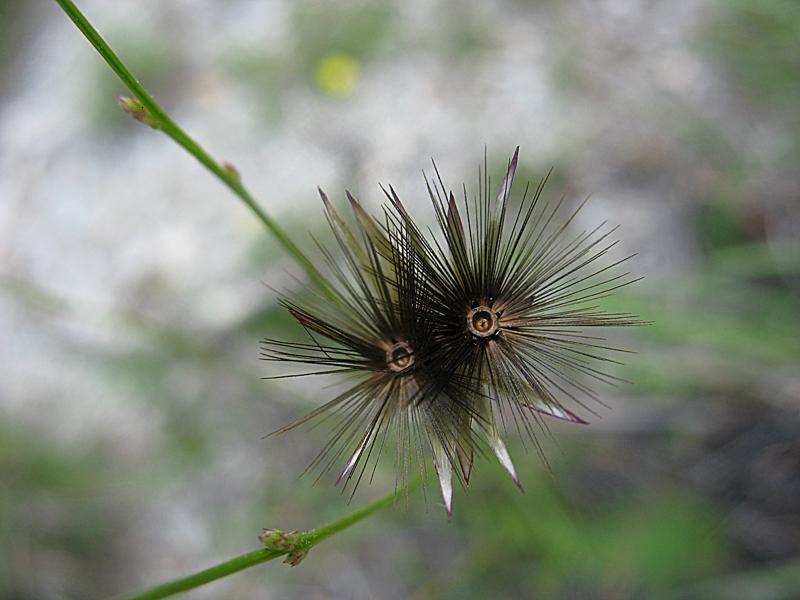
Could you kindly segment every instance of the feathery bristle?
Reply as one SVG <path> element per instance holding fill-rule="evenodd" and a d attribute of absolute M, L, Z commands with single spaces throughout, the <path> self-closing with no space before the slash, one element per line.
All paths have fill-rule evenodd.
<path fill-rule="evenodd" d="M 434 162 L 435 179 L 425 181 L 438 224 L 439 236 L 428 236 L 417 226 L 392 186 L 381 188 L 389 201 L 384 207 L 385 223 L 374 220 L 348 190 L 347 195 L 357 227 L 351 228 L 320 189 L 326 216 L 336 241 L 336 253 L 319 246 L 328 266 L 331 297 L 284 299 L 283 303 L 311 338 L 309 343 L 264 340 L 262 355 L 266 360 L 314 366 L 313 374 L 341 373 L 357 376 L 351 386 L 330 401 L 278 431 L 283 432 L 310 421 L 331 420 L 333 435 L 309 467 L 324 472 L 344 462 L 336 483 L 353 481 L 353 493 L 370 465 L 376 462 L 390 434 L 396 438 L 398 471 L 404 483 L 414 461 L 424 470 L 428 456 L 432 459 L 448 515 L 452 515 L 453 473 L 465 486 L 471 478 L 476 443 L 488 446 L 521 491 L 522 485 L 500 432 L 511 424 L 530 436 L 543 459 L 538 433 L 547 430 L 546 416 L 580 425 L 588 422 L 575 410 L 596 414 L 589 401 L 600 402 L 586 380 L 615 384 L 618 379 L 602 370 L 602 363 L 617 363 L 605 353 L 621 351 L 586 330 L 642 324 L 635 315 L 606 312 L 596 301 L 635 281 L 621 266 L 630 258 L 610 260 L 616 230 L 603 223 L 591 230 L 573 232 L 575 219 L 585 202 L 566 212 L 564 198 L 552 202 L 543 198 L 548 173 L 533 190 L 527 185 L 518 203 L 514 203 L 513 188 L 520 152 L 517 146 L 494 195 L 485 169 L 479 170 L 478 193 L 470 200 L 465 186 L 461 202 L 446 187 Z"/>
<path fill-rule="evenodd" d="M 358 227 L 352 230 L 320 189 L 327 217 L 338 246 L 337 254 L 323 248 L 331 274 L 330 288 L 334 291 L 334 298 L 283 299 L 282 303 L 311 336 L 311 342 L 285 342 L 268 339 L 262 341 L 262 358 L 276 362 L 312 365 L 322 368 L 312 374 L 342 373 L 360 375 L 358 382 L 322 406 L 277 431 L 285 432 L 311 420 L 333 421 L 333 435 L 309 467 L 324 473 L 343 459 L 347 462 L 336 483 L 354 481 L 353 492 L 372 461 L 376 461 L 390 432 L 395 432 L 403 482 L 408 480 L 408 468 L 413 458 L 420 463 L 435 444 L 451 462 L 459 445 L 469 444 L 458 437 L 464 434 L 454 426 L 456 413 L 470 415 L 470 406 L 458 407 L 448 381 L 435 375 L 431 298 L 426 286 L 421 285 L 410 237 L 399 228 L 382 227 L 367 214 L 351 194 L 347 193 Z"/>
<path fill-rule="evenodd" d="M 610 239 L 616 230 L 602 224 L 593 230 L 574 233 L 570 230 L 584 203 L 565 215 L 563 198 L 555 202 L 542 199 L 548 173 L 531 194 L 527 185 L 515 210 L 512 206 L 512 190 L 519 157 L 518 147 L 509 161 L 504 178 L 495 195 L 490 197 L 490 183 L 485 171 L 479 173 L 479 192 L 470 203 L 465 187 L 460 208 L 453 192 L 447 189 L 434 162 L 435 180 L 425 180 L 439 226 L 439 237 L 427 238 L 404 211 L 392 214 L 396 223 L 404 223 L 413 232 L 420 268 L 433 296 L 437 345 L 449 359 L 443 369 L 455 372 L 460 382 L 468 382 L 470 401 L 476 407 L 484 397 L 491 399 L 491 406 L 477 411 L 488 422 L 492 412 L 511 420 L 517 429 L 527 431 L 541 451 L 536 434 L 546 428 L 542 415 L 581 424 L 587 421 L 564 404 L 569 401 L 592 415 L 596 413 L 586 400 L 598 400 L 585 379 L 613 383 L 618 380 L 597 365 L 617 362 L 600 353 L 620 350 L 585 332 L 594 328 L 642 324 L 634 315 L 605 312 L 595 301 L 636 280 L 620 268 L 629 258 L 609 262 L 608 255 L 617 242 Z M 500 461 L 518 483 L 504 446 L 492 446 Z"/>

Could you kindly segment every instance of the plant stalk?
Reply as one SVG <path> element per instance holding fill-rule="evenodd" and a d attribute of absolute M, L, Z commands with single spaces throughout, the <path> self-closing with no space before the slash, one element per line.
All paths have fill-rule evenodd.
<path fill-rule="evenodd" d="M 259 564 L 273 560 L 293 552 L 288 550 L 279 551 L 266 548 L 246 553 L 234 558 L 188 576 L 158 585 L 137 594 L 120 597 L 119 600 L 157 600 L 190 590 Z M 351 526 L 393 503 L 402 491 L 395 491 L 331 523 L 301 534 L 294 547 L 306 553 L 321 541 Z"/>
<path fill-rule="evenodd" d="M 333 295 L 325 279 L 287 234 L 259 205 L 242 183 L 237 172 L 217 162 L 192 138 L 172 120 L 134 76 L 102 37 L 71 0 L 55 0 L 119 78 L 141 104 L 150 125 L 164 132 L 193 156 L 235 194 L 255 215 L 275 237 L 288 253 L 297 261 L 320 291 L 329 297 Z M 188 576 L 158 585 L 140 593 L 121 597 L 121 600 L 157 600 L 190 590 L 259 564 L 296 552 L 306 553 L 318 543 L 364 519 L 392 503 L 398 495 L 396 491 L 334 522 L 301 534 L 290 550 L 259 549 L 239 556 Z"/>
<path fill-rule="evenodd" d="M 71 0 L 55 0 L 122 82 L 138 100 L 150 118 L 157 124 L 156 128 L 161 130 L 193 156 L 235 194 L 255 215 L 293 258 L 297 261 L 320 291 L 330 297 L 329 286 L 321 274 L 281 227 L 259 205 L 242 183 L 238 174 L 234 170 L 228 169 L 213 159 L 199 144 L 177 125 L 153 98 Z"/>

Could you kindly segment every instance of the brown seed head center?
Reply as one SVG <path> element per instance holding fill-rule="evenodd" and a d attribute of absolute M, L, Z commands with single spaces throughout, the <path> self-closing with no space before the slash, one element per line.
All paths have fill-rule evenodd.
<path fill-rule="evenodd" d="M 498 331 L 499 325 L 499 317 L 487 306 L 481 305 L 472 309 L 468 312 L 466 320 L 468 329 L 475 337 L 486 338 L 493 336 Z"/>
<path fill-rule="evenodd" d="M 415 360 L 412 349 L 407 342 L 395 342 L 387 351 L 386 356 L 387 365 L 389 369 L 395 372 L 402 372 L 410 368 L 414 364 Z"/>

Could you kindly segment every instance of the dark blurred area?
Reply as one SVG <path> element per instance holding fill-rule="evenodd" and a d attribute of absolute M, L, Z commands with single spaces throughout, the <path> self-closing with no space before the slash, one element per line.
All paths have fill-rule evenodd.
<path fill-rule="evenodd" d="M 316 184 L 341 203 L 346 186 L 376 213 L 383 198 L 377 183 L 392 183 L 409 206 L 431 219 L 421 173 L 434 157 L 450 186 L 474 185 L 485 147 L 496 174 L 518 143 L 522 148 L 519 178 L 535 180 L 555 166 L 548 193 L 578 201 L 591 192 L 584 223 L 620 222 L 624 253 L 637 252 L 632 271 L 646 279 L 606 303 L 654 323 L 613 338 L 635 352 L 613 373 L 632 383 L 598 390 L 610 408 L 588 427 L 555 423 L 546 445 L 550 469 L 517 438 L 510 448 L 527 493 L 520 494 L 495 462 L 481 459 L 468 490 L 456 490 L 454 522 L 448 524 L 432 479 L 423 491 L 315 548 L 297 569 L 270 563 L 193 592 L 189 598 L 659 598 L 772 600 L 800 598 L 800 155 L 800 3 L 794 0 L 589 1 L 507 0 L 480 2 L 255 0 L 174 2 L 85 0 L 77 3 L 169 113 L 217 157 L 233 162 L 254 194 L 305 250 L 315 253 L 311 234 L 326 236 Z M 166 137 L 126 118 L 114 101 L 125 90 L 55 4 L 0 0 L 0 513 L 0 600 L 103 598 L 191 572 L 255 547 L 260 528 L 310 529 L 394 488 L 393 460 L 389 459 L 349 505 L 328 478 L 297 478 L 327 438 L 324 427 L 265 439 L 264 435 L 329 398 L 334 389 L 316 380 L 261 381 L 274 370 L 258 360 L 258 338 L 302 335 L 276 303 L 276 291 L 298 289 L 299 269 L 231 194 Z"/>

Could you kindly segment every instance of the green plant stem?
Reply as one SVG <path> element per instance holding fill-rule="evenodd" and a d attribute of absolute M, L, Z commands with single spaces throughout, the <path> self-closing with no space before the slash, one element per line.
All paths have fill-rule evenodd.
<path fill-rule="evenodd" d="M 158 123 L 158 127 L 193 156 L 233 192 L 255 215 L 266 227 L 292 257 L 298 262 L 321 292 L 329 296 L 329 288 L 324 278 L 286 233 L 259 205 L 242 183 L 238 174 L 217 162 L 193 139 L 172 120 L 134 76 L 102 37 L 71 0 L 55 0 L 122 82 L 139 101 L 150 116 Z"/>
<path fill-rule="evenodd" d="M 121 597 L 120 600 L 157 600 L 190 590 L 259 564 L 273 560 L 289 553 L 288 551 L 279 551 L 268 549 L 260 549 L 239 556 L 188 576 L 159 585 L 137 594 Z M 394 502 L 400 492 L 395 491 L 336 521 L 302 534 L 295 546 L 295 550 L 306 552 L 325 539 L 368 517 Z"/>
<path fill-rule="evenodd" d="M 277 558 L 284 554 L 273 550 L 263 549 L 247 553 L 191 575 L 158 585 L 138 594 L 123 597 L 121 600 L 154 600 L 164 598 L 196 588 L 216 580 L 248 568 Z"/>
<path fill-rule="evenodd" d="M 321 292 L 330 297 L 332 292 L 324 278 L 286 233 L 258 204 L 241 182 L 238 174 L 218 163 L 194 140 L 171 119 L 127 68 L 107 43 L 71 0 L 55 0 L 119 78 L 142 105 L 148 116 L 165 133 L 194 157 L 232 191 L 256 216 L 276 238 L 286 250 L 302 267 Z M 159 585 L 140 593 L 124 597 L 125 600 L 156 600 L 190 590 L 248 568 L 286 555 L 290 551 L 278 551 L 264 548 L 244 554 L 194 574 Z M 370 516 L 393 502 L 398 492 L 394 492 L 334 522 L 302 534 L 292 550 L 306 552 L 323 540 Z"/>

